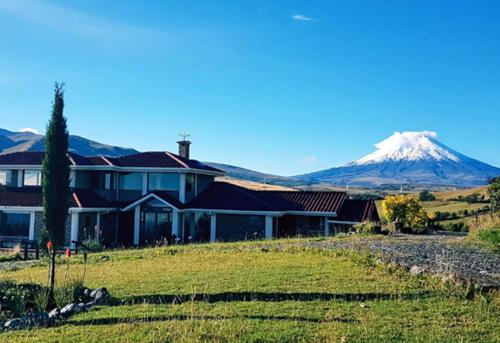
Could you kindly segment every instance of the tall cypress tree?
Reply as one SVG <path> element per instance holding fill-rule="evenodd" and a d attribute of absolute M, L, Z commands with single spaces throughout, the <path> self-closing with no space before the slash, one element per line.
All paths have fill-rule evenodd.
<path fill-rule="evenodd" d="M 51 309 L 55 307 L 54 284 L 55 286 L 55 262 L 56 250 L 63 247 L 64 241 L 66 222 L 68 217 L 70 186 L 70 171 L 68 153 L 68 141 L 69 135 L 67 129 L 66 119 L 63 115 L 64 103 L 64 83 L 55 83 L 55 93 L 52 110 L 51 117 L 47 127 L 45 141 L 45 157 L 43 162 L 42 173 L 43 202 L 44 212 L 44 226 L 53 247 L 49 252 L 50 260 L 49 281 L 50 279 L 47 308 Z"/>

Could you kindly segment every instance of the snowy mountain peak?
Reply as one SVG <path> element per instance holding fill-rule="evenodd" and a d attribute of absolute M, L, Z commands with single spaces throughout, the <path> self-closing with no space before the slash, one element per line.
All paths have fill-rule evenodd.
<path fill-rule="evenodd" d="M 406 131 L 402 132 L 396 132 L 391 136 L 380 142 L 375 145 L 377 150 L 350 164 L 353 165 L 361 165 L 391 161 L 399 161 L 440 160 L 449 160 L 457 162 L 460 160 L 460 155 L 451 149 L 442 144 L 437 141 L 437 136 L 436 132 L 430 131 Z"/>

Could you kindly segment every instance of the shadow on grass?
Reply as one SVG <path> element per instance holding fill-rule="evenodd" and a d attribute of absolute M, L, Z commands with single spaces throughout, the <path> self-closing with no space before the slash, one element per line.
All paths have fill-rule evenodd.
<path fill-rule="evenodd" d="M 312 293 L 288 293 L 272 292 L 268 293 L 262 292 L 228 292 L 209 294 L 203 294 L 187 295 L 157 294 L 127 297 L 119 301 L 115 301 L 115 305 L 121 305 L 140 304 L 144 303 L 151 304 L 177 304 L 192 301 L 197 301 L 209 303 L 226 302 L 242 302 L 259 301 L 270 302 L 293 301 L 331 301 L 360 302 L 390 300 L 411 300 L 427 298 L 433 295 L 430 291 L 422 291 L 421 292 L 397 294 L 385 293 L 324 293 L 320 292 Z"/>
<path fill-rule="evenodd" d="M 303 322 L 310 323 L 327 323 L 331 322 L 348 323 L 359 323 L 359 320 L 346 318 L 333 318 L 325 319 L 311 318 L 300 316 L 282 316 L 246 315 L 231 316 L 191 315 L 184 315 L 178 314 L 176 315 L 164 315 L 147 317 L 131 318 L 132 317 L 122 318 L 116 317 L 92 319 L 76 320 L 65 323 L 65 325 L 79 326 L 98 325 L 110 325 L 132 323 L 150 323 L 162 321 L 191 321 L 189 320 L 204 321 L 237 320 L 241 319 L 245 320 L 280 321 Z"/>

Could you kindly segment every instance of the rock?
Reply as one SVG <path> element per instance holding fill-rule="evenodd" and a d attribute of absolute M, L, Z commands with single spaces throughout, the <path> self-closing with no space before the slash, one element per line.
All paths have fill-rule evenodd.
<path fill-rule="evenodd" d="M 109 293 L 106 288 L 98 288 L 91 293 L 91 298 L 93 299 L 93 303 L 96 305 L 105 305 L 109 303 Z"/>
<path fill-rule="evenodd" d="M 98 293 L 108 293 L 107 289 L 104 287 L 100 288 L 98 288 L 93 290 L 90 294 L 91 299 L 92 298 L 95 298 Z"/>
<path fill-rule="evenodd" d="M 59 308 L 56 308 L 52 310 L 48 313 L 49 318 L 53 320 L 59 320 L 61 316 L 61 312 Z"/>
<path fill-rule="evenodd" d="M 411 267 L 409 273 L 416 276 L 422 275 L 424 272 L 425 271 L 424 268 L 415 265 Z"/>
<path fill-rule="evenodd" d="M 63 318 L 68 318 L 73 315 L 76 311 L 77 309 L 77 305 L 73 303 L 72 303 L 65 306 L 61 309 L 60 314 Z"/>
<path fill-rule="evenodd" d="M 79 303 L 76 307 L 76 312 L 85 312 L 89 310 L 90 308 L 91 307 L 86 305 L 88 304 L 84 303 Z"/>
<path fill-rule="evenodd" d="M 47 326 L 49 322 L 49 315 L 47 312 L 43 311 L 44 312 L 33 312 L 29 313 L 21 318 L 22 322 L 26 322 L 27 327 L 40 327 Z"/>
<path fill-rule="evenodd" d="M 23 322 L 20 318 L 16 318 L 8 321 L 4 324 L 4 329 L 7 330 L 16 330 L 25 328 L 26 326 L 25 322 Z"/>
<path fill-rule="evenodd" d="M 105 255 L 101 257 L 101 261 L 109 261 L 110 260 L 110 256 Z"/>
<path fill-rule="evenodd" d="M 91 295 L 92 290 L 88 288 L 85 288 L 83 292 L 84 297 L 89 298 L 90 298 L 90 293 Z"/>

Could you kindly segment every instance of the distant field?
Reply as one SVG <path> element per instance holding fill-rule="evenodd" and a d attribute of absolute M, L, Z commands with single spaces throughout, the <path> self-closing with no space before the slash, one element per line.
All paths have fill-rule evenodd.
<path fill-rule="evenodd" d="M 0 333 L 1 342 L 207 342 L 399 342 L 403 341 L 436 342 L 452 342 L 499 341 L 498 321 L 500 301 L 496 293 L 467 300 L 463 290 L 443 286 L 440 281 L 427 277 L 414 277 L 403 271 L 391 271 L 359 253 L 298 248 L 279 251 L 272 248 L 261 249 L 257 243 L 239 243 L 117 251 L 90 255 L 85 281 L 89 287 L 107 286 L 120 303 L 116 306 L 96 308 L 89 312 L 75 315 L 62 326 L 37 330 Z M 47 267 L 36 267 L 12 272 L 0 272 L 0 278 L 26 282 L 46 283 Z M 73 257 L 69 278 L 82 275 L 84 268 L 79 257 Z M 58 276 L 58 283 L 65 278 L 65 266 L 60 266 Z M 102 255 L 108 255 L 110 260 L 101 260 Z M 283 244 L 279 241 L 270 244 Z"/>
<path fill-rule="evenodd" d="M 433 213 L 437 211 L 444 212 L 457 212 L 461 211 L 466 210 L 470 211 L 480 209 L 489 204 L 483 203 L 470 203 L 458 201 L 428 201 L 426 202 L 421 202 L 422 206 L 430 213 Z"/>
<path fill-rule="evenodd" d="M 449 191 L 433 192 L 437 199 L 446 200 L 453 198 L 459 198 L 457 197 L 462 196 L 464 197 L 470 195 L 474 193 L 478 193 L 482 195 L 485 195 L 485 197 L 488 197 L 488 192 L 487 194 L 488 186 L 482 186 L 480 187 L 472 188 L 468 189 L 464 189 L 453 191 Z"/>

